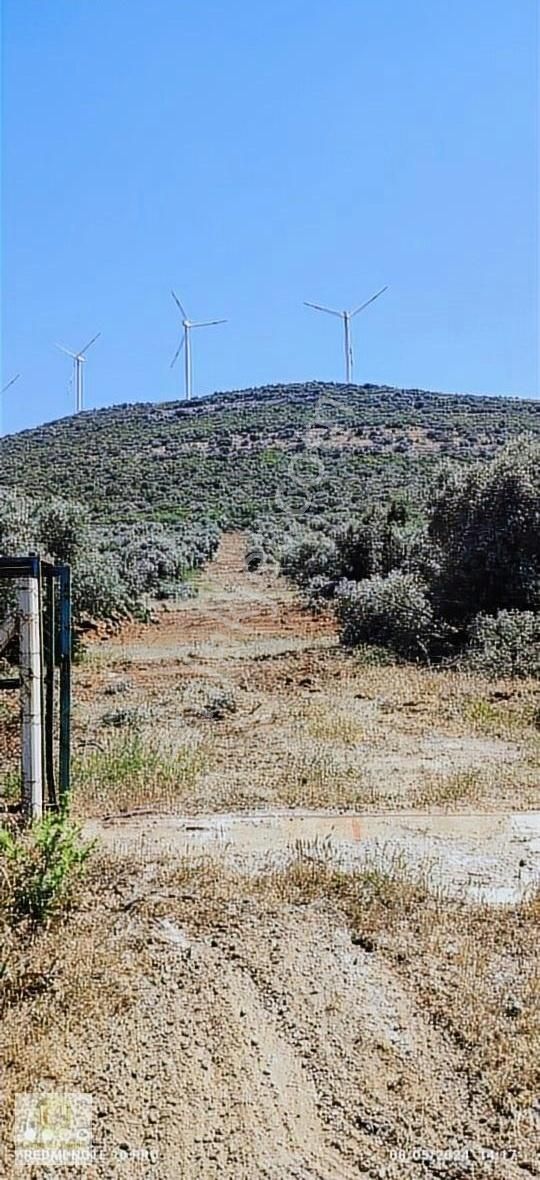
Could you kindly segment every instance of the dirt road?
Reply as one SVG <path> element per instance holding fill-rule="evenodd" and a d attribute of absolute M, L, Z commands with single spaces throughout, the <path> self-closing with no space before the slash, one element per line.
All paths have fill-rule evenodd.
<path fill-rule="evenodd" d="M 99 648 L 99 671 L 88 678 L 86 726 L 114 719 L 110 700 L 120 700 L 119 716 L 132 713 L 156 749 L 194 759 L 199 767 L 183 788 L 146 784 L 138 798 L 122 797 L 117 808 L 110 788 L 103 799 L 105 820 L 93 819 L 87 828 L 111 849 L 133 847 L 142 855 L 208 850 L 264 869 L 269 851 L 284 852 L 298 840 L 327 841 L 346 864 L 355 865 L 365 856 L 402 855 L 455 892 L 516 901 L 540 879 L 540 813 L 538 809 L 538 734 L 532 725 L 535 687 L 494 686 L 475 678 L 405 668 L 365 666 L 338 648 L 332 618 L 311 616 L 274 572 L 251 574 L 246 571 L 244 537 L 228 535 L 201 582 L 198 598 L 161 617 L 158 627 L 134 627 Z M 96 792 L 92 791 L 88 809 L 96 813 Z M 345 811 L 351 819 L 337 820 L 336 813 Z"/>

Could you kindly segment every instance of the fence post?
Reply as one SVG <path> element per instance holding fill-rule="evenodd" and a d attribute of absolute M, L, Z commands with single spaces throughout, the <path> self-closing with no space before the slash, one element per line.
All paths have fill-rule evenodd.
<path fill-rule="evenodd" d="M 61 807 L 65 807 L 69 799 L 70 785 L 71 702 L 71 570 L 69 565 L 63 563 L 59 568 L 59 622 L 60 626 L 59 641 L 60 671 L 60 740 L 59 763 L 59 797 Z"/>
<path fill-rule="evenodd" d="M 22 800 L 26 816 L 29 820 L 40 819 L 43 811 L 43 756 L 42 733 L 42 673 L 39 582 L 39 562 L 36 558 L 35 574 L 18 580 L 18 606 L 20 622 L 20 667 L 22 726 Z"/>

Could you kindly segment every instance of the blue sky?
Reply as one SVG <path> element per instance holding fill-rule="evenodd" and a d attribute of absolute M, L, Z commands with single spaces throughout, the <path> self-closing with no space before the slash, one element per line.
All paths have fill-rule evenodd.
<path fill-rule="evenodd" d="M 52 346 L 58 340 L 76 348 L 101 329 L 86 369 L 88 406 L 174 398 L 181 393 L 182 368 L 169 369 L 180 325 L 169 292 L 173 285 L 194 318 L 228 317 L 229 323 L 194 338 L 194 385 L 196 393 L 302 379 L 342 379 L 343 365 L 338 322 L 302 307 L 304 298 L 340 307 L 356 305 L 386 282 L 391 290 L 355 321 L 356 380 L 445 390 L 537 396 L 536 0 L 234 0 L 4 0 L 3 8 L 3 206 L 2 211 L 3 379 L 23 373 L 5 399 L 4 425 L 10 431 L 69 413 L 70 361 Z"/>

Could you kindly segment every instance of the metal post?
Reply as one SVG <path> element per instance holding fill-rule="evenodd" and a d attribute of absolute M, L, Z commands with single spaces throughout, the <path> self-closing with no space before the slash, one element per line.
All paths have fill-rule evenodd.
<path fill-rule="evenodd" d="M 40 600 L 39 589 L 40 567 L 39 558 L 34 558 L 34 575 L 21 578 L 18 585 L 18 605 L 20 617 L 20 667 L 22 722 L 22 778 L 23 808 L 28 820 L 41 819 L 43 808 L 42 709 L 42 675 L 40 641 Z"/>
<path fill-rule="evenodd" d="M 59 646 L 60 668 L 60 738 L 59 761 L 59 793 L 61 806 L 66 804 L 70 788 L 70 752 L 71 730 L 71 571 L 68 565 L 58 566 L 59 584 Z"/>
<path fill-rule="evenodd" d="M 55 632 L 56 628 L 55 611 L 55 587 L 53 571 L 49 568 L 46 572 L 46 637 L 45 652 L 46 688 L 45 731 L 45 759 L 47 794 L 47 800 L 53 807 L 57 805 L 54 757 L 55 705 Z"/>

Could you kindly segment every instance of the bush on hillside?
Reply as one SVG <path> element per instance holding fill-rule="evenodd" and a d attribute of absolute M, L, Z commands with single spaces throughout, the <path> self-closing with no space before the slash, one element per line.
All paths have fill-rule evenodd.
<path fill-rule="evenodd" d="M 282 572 L 302 588 L 312 594 L 316 581 L 325 587 L 325 596 L 331 597 L 331 583 L 335 587 L 343 580 L 359 581 L 376 575 L 385 576 L 397 568 L 419 573 L 426 563 L 424 553 L 420 562 L 420 538 L 425 546 L 425 527 L 405 502 L 393 501 L 385 507 L 377 505 L 369 507 L 353 522 L 337 527 L 330 514 L 317 519 L 318 532 L 292 539 L 282 552 L 281 561 Z"/>
<path fill-rule="evenodd" d="M 132 597 L 148 594 L 161 598 L 174 597 L 187 592 L 185 588 L 191 572 L 213 556 L 219 542 L 220 532 L 215 523 L 203 521 L 198 525 L 190 524 L 167 529 L 162 523 L 141 523 L 104 531 L 102 545 L 106 546 L 118 565 L 120 576 Z"/>
<path fill-rule="evenodd" d="M 37 509 L 35 516 L 35 529 L 40 549 L 44 555 L 49 555 L 58 561 L 76 564 L 79 559 L 83 559 L 91 547 L 91 538 L 88 514 L 81 505 L 56 498 Z"/>
<path fill-rule="evenodd" d="M 35 531 L 35 517 L 34 506 L 30 500 L 19 492 L 6 487 L 0 487 L 0 553 L 11 556 L 21 553 L 29 552 L 34 541 Z"/>
<path fill-rule="evenodd" d="M 462 661 L 463 667 L 493 676 L 508 677 L 540 677 L 540 615 L 530 612 L 500 610 L 495 616 L 482 614 L 476 616 L 469 628 L 468 647 Z"/>
<path fill-rule="evenodd" d="M 327 580 L 338 579 L 340 575 L 340 565 L 337 553 L 335 542 L 327 537 L 319 536 L 301 538 L 284 551 L 281 562 L 282 573 L 302 588 L 307 587 L 314 578 L 322 578 Z"/>
<path fill-rule="evenodd" d="M 76 625 L 83 617 L 97 619 L 117 619 L 121 616 L 141 609 L 141 595 L 152 594 L 159 598 L 194 592 L 189 580 L 190 573 L 213 555 L 219 542 L 220 530 L 213 521 L 188 523 L 168 528 L 159 523 L 94 528 L 85 510 L 79 505 L 54 498 L 41 505 L 10 489 L 0 489 L 0 551 L 7 556 L 35 552 L 54 560 L 67 562 L 72 566 L 73 614 Z M 0 618 L 13 602 L 13 588 L 0 586 Z"/>
<path fill-rule="evenodd" d="M 283 570 L 302 587 L 314 607 L 337 592 L 343 642 L 349 645 L 373 643 L 393 648 L 399 654 L 424 652 L 434 659 L 464 655 L 470 645 L 470 662 L 508 670 L 509 674 L 521 675 L 537 666 L 534 654 L 525 656 L 526 641 L 534 648 L 536 632 L 532 621 L 540 608 L 540 444 L 525 440 L 507 446 L 494 459 L 466 468 L 447 467 L 440 472 L 430 518 L 425 520 L 404 502 L 367 508 L 360 518 L 335 534 L 335 540 L 323 537 L 296 545 L 283 562 Z M 418 629 L 414 630 L 414 613 L 418 609 Z"/>
<path fill-rule="evenodd" d="M 440 555 L 440 569 L 433 581 L 434 600 L 443 617 L 458 625 L 466 625 L 478 612 L 493 615 L 499 610 L 536 611 L 540 609 L 540 444 L 524 440 L 509 445 L 492 460 L 462 471 L 448 473 L 437 495 L 429 527 L 430 536 Z"/>
<path fill-rule="evenodd" d="M 344 582 L 338 589 L 336 597 L 336 612 L 341 625 L 340 640 L 346 646 L 352 647 L 362 644 L 372 644 L 379 647 L 389 648 L 404 658 L 415 660 L 427 660 L 438 635 L 433 610 L 424 586 L 414 575 L 394 570 L 385 577 L 379 575 L 359 582 Z"/>
<path fill-rule="evenodd" d="M 4 556 L 14 556 L 36 551 L 34 507 L 31 501 L 25 496 L 17 491 L 0 486 L 0 554 Z M 16 595 L 14 583 L 0 578 L 0 621 L 14 608 L 16 601 Z"/>
<path fill-rule="evenodd" d="M 377 575 L 386 575 L 394 570 L 406 567 L 421 524 L 417 516 L 405 501 L 393 500 L 385 507 L 378 505 L 369 507 L 355 522 L 339 532 L 335 538 L 341 577 L 357 581 Z"/>
<path fill-rule="evenodd" d="M 94 620 L 117 620 L 135 610 L 137 600 L 131 596 L 129 589 L 121 577 L 118 567 L 107 554 L 93 554 L 79 561 L 74 571 L 72 579 L 72 607 L 74 619 L 79 623 L 85 616 Z"/>

